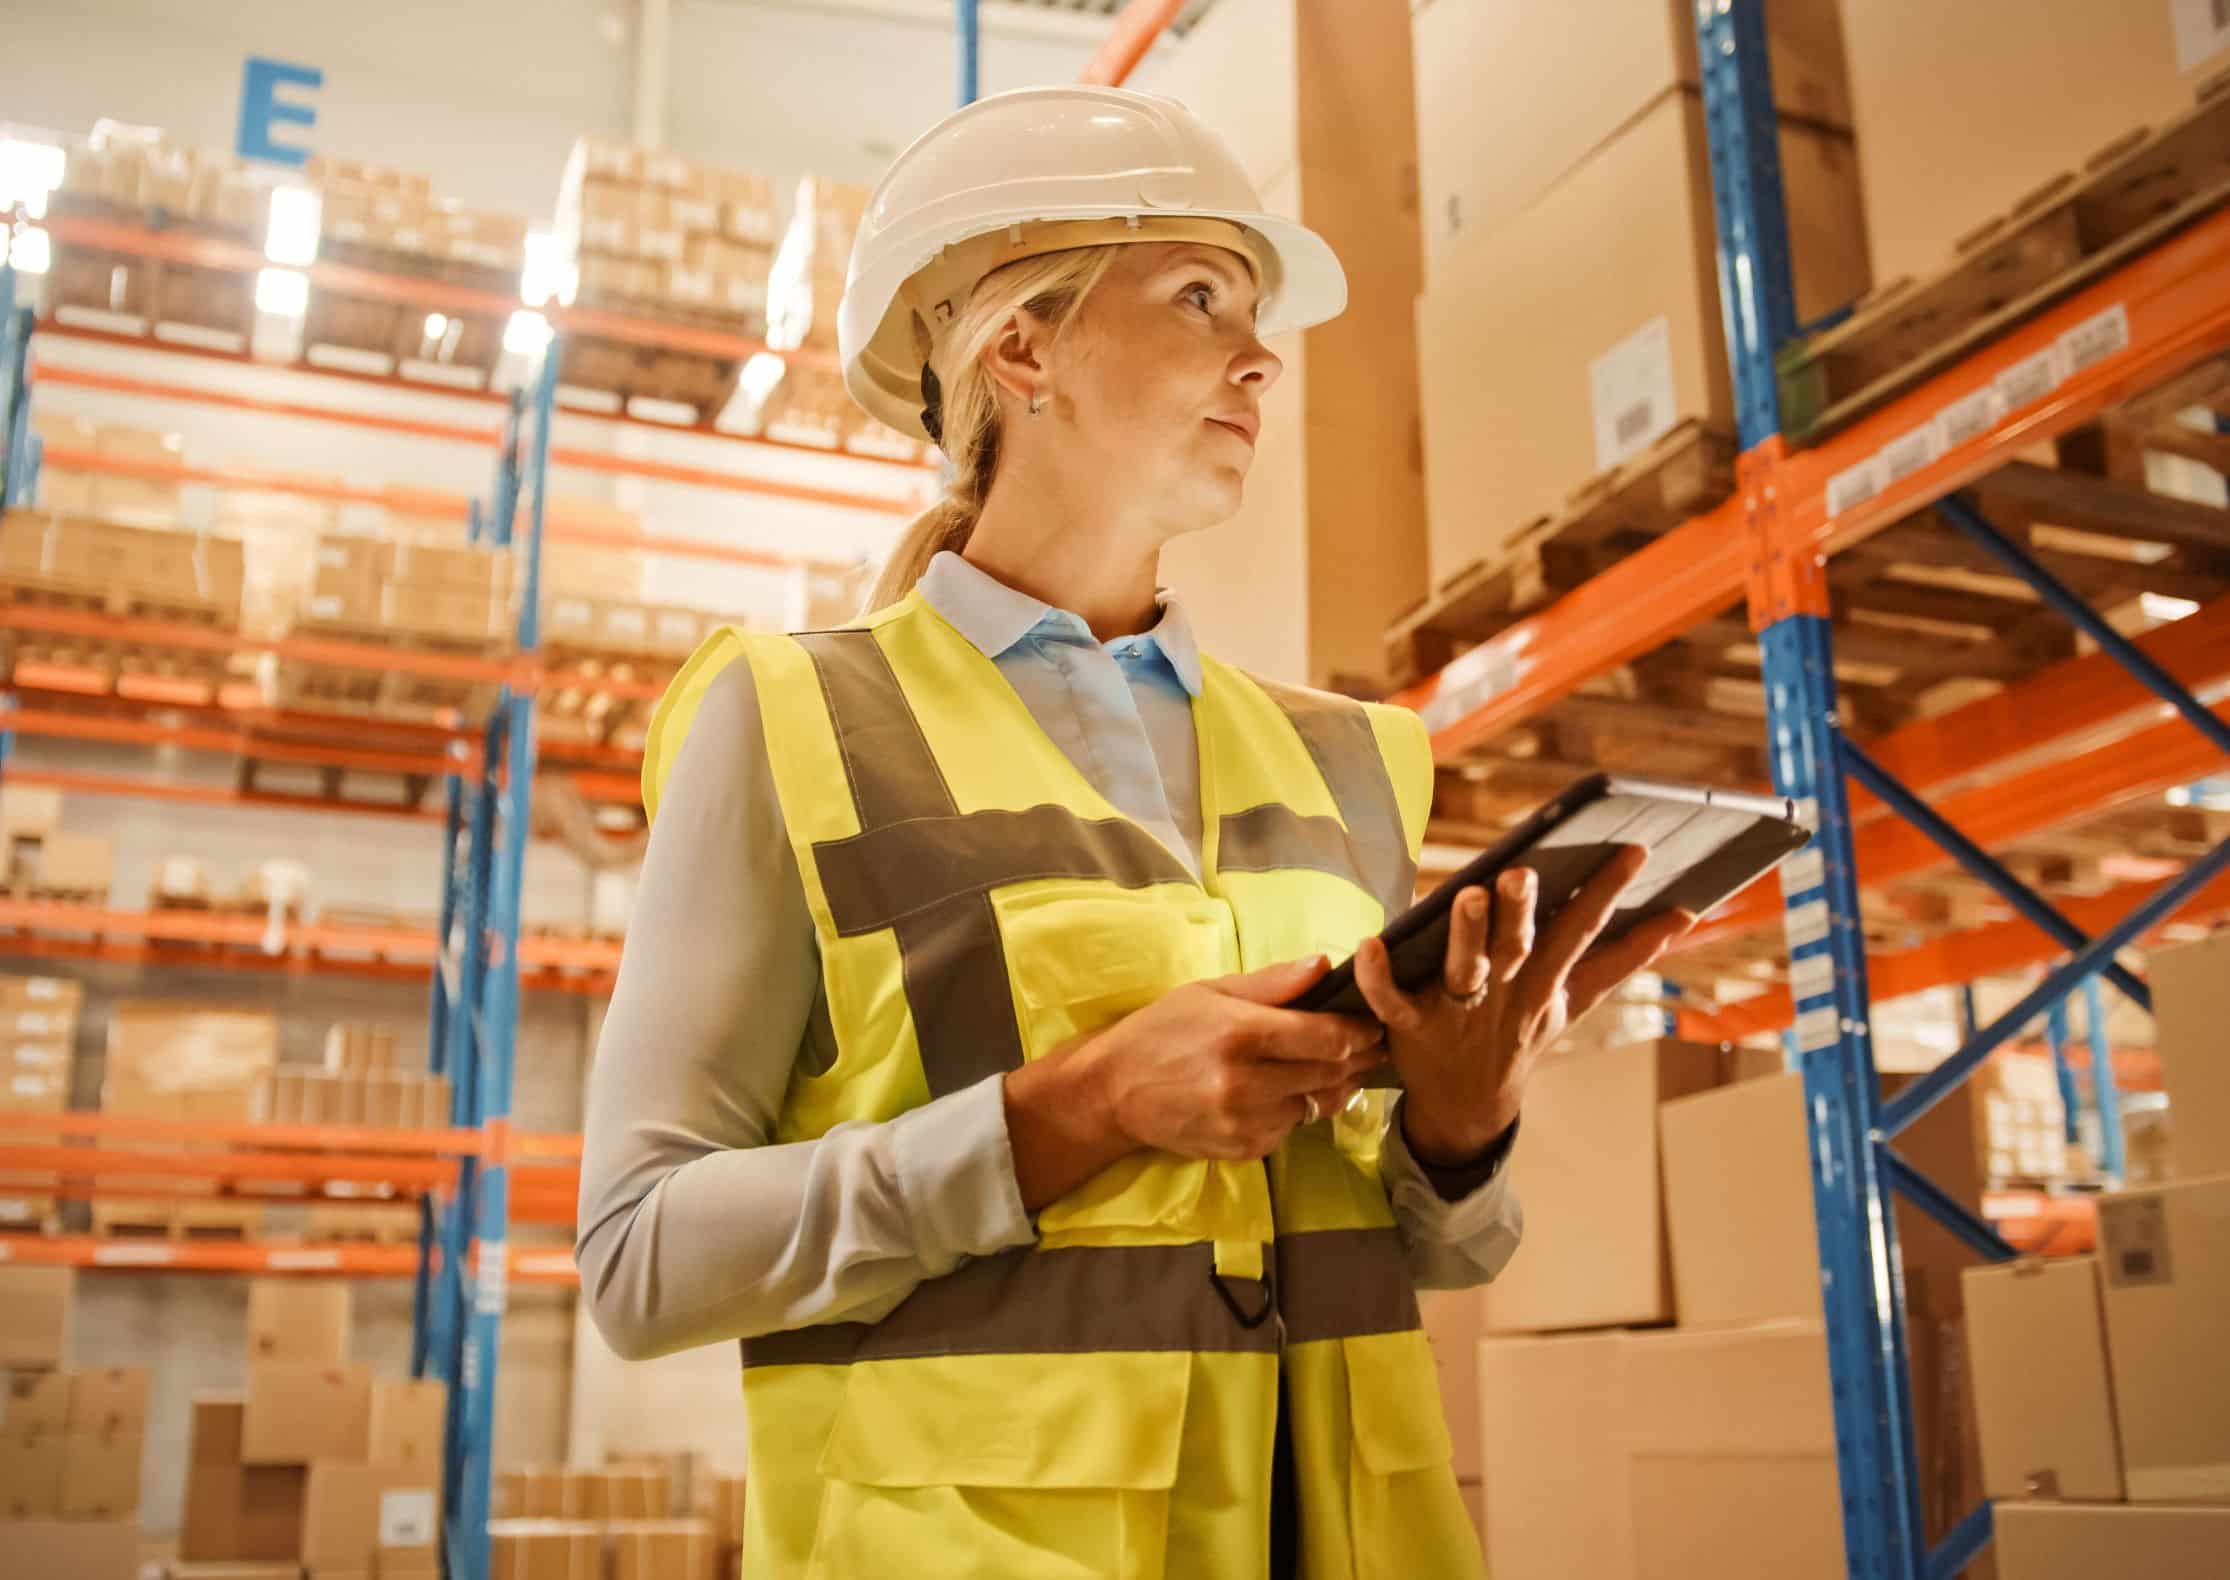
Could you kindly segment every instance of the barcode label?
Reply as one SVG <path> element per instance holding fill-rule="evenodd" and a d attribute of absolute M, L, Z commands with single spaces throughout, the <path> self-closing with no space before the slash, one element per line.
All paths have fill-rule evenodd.
<path fill-rule="evenodd" d="M 1839 1041 L 1841 1033 L 1841 1019 L 1832 1005 L 1798 1015 L 1795 1025 L 1796 1038 L 1800 1052 L 1809 1054 L 1834 1045 Z"/>
<path fill-rule="evenodd" d="M 2130 342 L 2130 331 L 2126 308 L 2118 303 L 2103 312 L 2065 332 L 2057 343 L 2068 376 L 2082 371 L 2127 348 Z"/>
<path fill-rule="evenodd" d="M 1994 382 L 1994 389 L 2008 415 L 2048 395 L 2061 381 L 2056 347 L 2046 349 L 2002 371 Z"/>
<path fill-rule="evenodd" d="M 2230 47 L 2230 0 L 2170 0 L 2179 71 L 2191 71 Z"/>
<path fill-rule="evenodd" d="M 1590 363 L 1597 469 L 1609 470 L 1641 452 L 1675 425 L 1677 400 L 1673 384 L 1669 320 L 1661 315 Z"/>
<path fill-rule="evenodd" d="M 382 1548 L 428 1548 L 435 1542 L 434 1492 L 427 1489 L 398 1489 L 381 1493 L 378 1522 L 378 1545 Z"/>
<path fill-rule="evenodd" d="M 1938 456 L 1936 429 L 1932 423 L 1911 431 L 1886 446 L 1881 454 L 1888 484 L 1899 482 L 1931 464 Z"/>
<path fill-rule="evenodd" d="M 509 1264 L 506 1242 L 482 1240 L 477 1247 L 478 1268 L 476 1308 L 483 1315 L 501 1316 L 507 1305 Z"/>
<path fill-rule="evenodd" d="M 2173 1263 L 2164 1201 L 2158 1195 L 2113 1197 L 2100 1203 L 2098 1210 L 2099 1239 L 2105 1255 L 2105 1270 L 2108 1283 L 2118 1286 L 2173 1283 Z"/>
<path fill-rule="evenodd" d="M 1832 993 L 1834 984 L 1834 968 L 1831 954 L 1823 952 L 1793 959 L 1790 966 L 1789 980 L 1793 999 L 1797 1002 L 1826 996 Z"/>
<path fill-rule="evenodd" d="M 1450 663 L 1442 672 L 1436 695 L 1418 710 L 1429 731 L 1442 730 L 1516 684 L 1519 669 L 1515 657 L 1499 644 L 1484 644 L 1470 650 Z"/>
<path fill-rule="evenodd" d="M 1998 408 L 1996 391 L 1986 388 L 1949 405 L 1938 414 L 1935 424 L 1939 449 L 1945 451 L 1985 434 L 1997 420 Z"/>
<path fill-rule="evenodd" d="M 1824 941 L 1830 934 L 1829 909 L 1826 900 L 1820 899 L 1789 907 L 1785 913 L 1785 931 L 1788 947 L 1793 952 L 1806 946 Z"/>
<path fill-rule="evenodd" d="M 1824 861 L 1819 850 L 1807 848 L 1788 858 L 1781 871 L 1781 882 L 1784 895 L 1790 897 L 1824 886 Z"/>
<path fill-rule="evenodd" d="M 1826 491 L 1826 504 L 1830 516 L 1840 515 L 1875 498 L 1883 490 L 1885 469 L 1880 456 L 1876 455 L 1835 475 L 1829 480 Z"/>

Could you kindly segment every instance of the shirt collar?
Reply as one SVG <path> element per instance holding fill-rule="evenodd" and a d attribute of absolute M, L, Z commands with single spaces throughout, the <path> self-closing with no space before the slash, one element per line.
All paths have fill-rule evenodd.
<path fill-rule="evenodd" d="M 920 578 L 919 587 L 925 600 L 984 655 L 995 659 L 1051 617 L 1078 633 L 1090 634 L 1082 618 L 1006 585 L 954 551 L 937 552 Z M 1197 697 L 1203 688 L 1200 658 L 1188 618 L 1179 599 L 1167 588 L 1156 588 L 1156 601 L 1162 616 L 1149 631 L 1132 640 L 1151 641 L 1158 647 L 1188 693 Z"/>

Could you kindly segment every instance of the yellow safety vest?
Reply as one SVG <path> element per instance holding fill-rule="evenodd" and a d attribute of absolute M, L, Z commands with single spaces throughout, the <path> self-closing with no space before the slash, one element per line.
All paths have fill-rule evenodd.
<path fill-rule="evenodd" d="M 743 1343 L 750 1474 L 743 1571 L 755 1580 L 886 1576 L 1230 1580 L 1264 1574 L 1279 1366 L 1287 1377 L 1306 1580 L 1436 1580 L 1485 1572 L 1454 1477 L 1436 1377 L 1377 1161 L 1389 1109 L 1379 1094 L 1296 1131 L 1263 1166 L 1136 1152 L 1038 1214 L 1036 1244 L 972 1261 L 920 1286 L 878 1323 L 823 1323 Z M 1038 725 L 999 670 L 916 592 L 844 629 L 782 636 L 723 629 L 698 650 L 660 704 L 648 737 L 643 790 L 651 814 L 707 685 L 739 656 L 752 665 L 774 779 L 816 931 L 838 1057 L 827 1070 L 792 1077 L 777 1138 L 808 1140 L 845 1121 L 884 1121 L 1114 1021 L 1184 983 L 1325 952 L 1337 961 L 1410 899 L 1430 795 L 1431 757 L 1423 725 L 1411 711 L 1266 682 L 1207 656 L 1197 702 L 1204 880 L 1103 798 Z"/>

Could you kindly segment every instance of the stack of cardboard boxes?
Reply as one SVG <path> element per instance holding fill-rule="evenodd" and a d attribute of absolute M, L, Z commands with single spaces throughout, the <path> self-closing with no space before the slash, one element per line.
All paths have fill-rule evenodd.
<path fill-rule="evenodd" d="M 319 537 L 300 619 L 303 625 L 486 647 L 506 643 L 511 630 L 512 556 L 500 550 L 462 545 L 444 545 L 334 532 Z"/>
<path fill-rule="evenodd" d="M 868 189 L 809 176 L 799 182 L 793 214 L 773 262 L 768 287 L 768 342 L 779 351 L 802 350 L 820 355 L 832 365 L 814 366 L 793 358 L 759 405 L 759 423 L 767 436 L 791 442 L 847 448 L 909 460 L 920 453 L 920 444 L 872 420 L 852 401 L 832 363 L 837 349 L 836 308 L 842 296 L 852 246 L 870 194 Z"/>
<path fill-rule="evenodd" d="M 448 199 L 435 199 L 427 176 L 349 160 L 312 159 L 304 173 L 320 195 L 320 235 L 328 240 L 425 258 L 477 264 L 515 274 L 524 266 L 528 221 L 521 216 L 472 210 Z"/>
<path fill-rule="evenodd" d="M 1518 0 L 1496 5 L 1430 0 L 1414 19 L 1425 288 L 1417 307 L 1432 582 L 1437 585 L 1478 560 L 1496 561 L 1512 537 L 1599 474 L 1641 459 L 1684 422 L 1733 431 L 1731 387 L 1724 347 L 1709 163 L 1699 86 L 1694 6 L 1683 0 Z M 1767 17 L 1798 317 L 1807 321 L 1856 298 L 1869 280 L 1837 0 L 1784 0 Z"/>
<path fill-rule="evenodd" d="M 274 1124 L 339 1125 L 400 1129 L 446 1128 L 450 1120 L 450 1088 L 448 1078 L 400 1068 L 394 1027 L 369 1023 L 337 1023 L 329 1028 L 322 1068 L 283 1066 L 272 1069 L 263 1081 L 258 1101 L 259 1118 Z"/>
<path fill-rule="evenodd" d="M 7 1376 L 4 1416 L 0 1416 L 0 1550 L 11 1574 L 69 1576 L 73 1580 L 134 1580 L 138 1559 L 137 1513 L 147 1413 L 148 1375 L 141 1370 L 65 1371 L 75 1273 L 64 1267 L 0 1266 L 0 1368 Z"/>
<path fill-rule="evenodd" d="M 2150 1580 L 2213 1580 L 2230 1554 L 2230 1352 L 2222 1345 L 2223 1311 L 2230 1302 L 2230 1063 L 2224 1060 L 2222 1028 L 2230 1008 L 2230 935 L 2154 954 L 2149 964 L 2163 1075 L 2176 1125 L 2170 1134 L 2171 1178 L 2100 1198 L 2098 1255 L 1969 1269 L 1964 1278 L 1984 1477 L 1993 1498 L 2001 1580 L 2084 1580 L 2101 1573 L 2144 1575 Z"/>
<path fill-rule="evenodd" d="M 278 1025 L 273 1013 L 159 1000 L 120 1000 L 111 1009 L 101 1101 L 103 1113 L 182 1121 L 237 1123 L 253 1119 L 256 1092 L 277 1059 Z M 95 1228 L 113 1225 L 141 1229 L 171 1226 L 253 1228 L 261 1207 L 232 1201 L 180 1199 L 169 1193 L 215 1197 L 216 1182 L 161 1178 L 102 1177 L 104 1192 L 128 1190 L 136 1183 L 166 1194 L 133 1201 L 105 1193 L 94 1205 Z M 162 1142 L 145 1142 L 146 1149 L 161 1149 Z"/>
<path fill-rule="evenodd" d="M 1507 1269 L 1477 1296 L 1481 1325 L 1471 1429 L 1479 1433 L 1488 1556 L 1497 1580 L 1841 1576 L 1844 1558 L 1802 1080 L 1771 1056 L 1664 1043 L 1579 1051 L 1543 1066 L 1528 1093 L 1524 1138 L 1509 1166 L 1526 1211 L 1526 1239 Z M 1948 1233 L 1905 1213 L 1898 1222 L 1914 1328 L 1912 1359 L 1927 1520 L 1939 1532 L 1966 1509 L 1962 1414 L 1941 1404 L 1957 1364 L 1940 1343 L 1941 1312 L 1966 1253 Z M 1970 1117 L 1955 1099 L 1908 1133 L 1903 1151 L 1958 1199 L 1980 1206 Z M 1452 1407 L 1462 1377 L 1443 1376 Z"/>
<path fill-rule="evenodd" d="M 260 245 L 265 237 L 271 191 L 278 183 L 277 172 L 224 153 L 167 142 L 157 129 L 105 124 L 91 137 L 68 140 L 60 192 L 117 209 L 161 210 L 167 223 L 187 221 Z"/>
<path fill-rule="evenodd" d="M 577 262 L 577 301 L 586 306 L 683 311 L 715 315 L 754 337 L 764 331 L 769 273 L 776 232 L 772 185 L 760 175 L 694 163 L 672 154 L 583 139 L 576 143 L 563 173 L 557 211 L 557 244 Z"/>
<path fill-rule="evenodd" d="M 1987 1178 L 1994 1184 L 2046 1184 L 2066 1179 L 2070 1165 L 2065 1106 L 2052 1060 L 2044 1055 L 2000 1053 L 1983 1065 L 1971 1078 L 1974 1092 L 1973 1112 L 1978 1129 L 1977 1141 Z"/>
<path fill-rule="evenodd" d="M 69 1107 L 74 1044 L 83 994 L 79 982 L 51 977 L 0 976 L 0 1111 L 58 1113 Z M 39 1189 L 54 1183 L 51 1175 L 0 1174 L 0 1227 L 36 1227 L 53 1211 L 53 1196 Z"/>
<path fill-rule="evenodd" d="M 735 1554 L 726 1540 L 728 1509 L 734 1510 L 733 1535 L 740 1545 L 740 1497 L 712 1516 L 671 1517 L 672 1495 L 667 1474 L 661 1469 L 623 1466 L 594 1470 L 531 1468 L 498 1473 L 495 1490 L 497 1517 L 490 1525 L 493 1574 L 520 1580 L 707 1580 L 734 1567 L 722 1567 L 722 1553 Z"/>
<path fill-rule="evenodd" d="M 289 1576 L 307 1570 L 308 1580 L 417 1580 L 438 1575 L 440 1484 L 446 1400 L 440 1383 L 374 1381 L 365 1367 L 349 1363 L 350 1289 L 342 1283 L 272 1279 L 250 1284 L 248 1387 L 244 1395 L 197 1396 L 179 1556 L 190 1564 L 284 1563 Z"/>
<path fill-rule="evenodd" d="M 115 614 L 155 614 L 232 629 L 238 622 L 244 564 L 238 540 L 162 526 L 137 526 L 42 510 L 12 509 L 0 521 L 0 576 L 10 587 L 36 593 L 64 595 L 99 604 Z"/>
<path fill-rule="evenodd" d="M 1852 120 L 1865 155 L 1861 171 L 1874 278 L 1884 285 L 1950 264 L 1959 242 L 2140 126 L 2160 123 L 2191 107 L 2197 88 L 2230 66 L 2230 17 L 2210 0 L 2144 0 L 2105 8 L 2080 0 L 1969 0 L 1951 7 L 1924 0 L 1865 0 L 1843 6 Z M 2054 91 L 2068 82 L 2082 84 L 2079 94 Z"/>
<path fill-rule="evenodd" d="M 184 465 L 181 436 L 122 424 L 96 424 L 61 411 L 39 410 L 33 413 L 33 429 L 43 445 L 38 498 L 42 508 L 57 515 L 92 516 L 132 526 L 175 527 L 179 522 L 182 485 L 160 469 Z M 87 460 L 107 459 L 137 464 L 148 469 L 139 476 L 87 469 Z"/>
<path fill-rule="evenodd" d="M 113 848 L 106 836 L 62 831 L 63 801 L 60 791 L 40 787 L 12 786 L 0 791 L 0 842 L 4 842 L 5 881 L 9 892 L 36 898 L 75 899 L 105 904 L 112 878 Z"/>

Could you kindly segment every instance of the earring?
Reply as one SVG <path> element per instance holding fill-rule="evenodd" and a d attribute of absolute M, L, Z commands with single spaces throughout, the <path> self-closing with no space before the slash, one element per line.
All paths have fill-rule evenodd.
<path fill-rule="evenodd" d="M 1027 410 L 1029 416 L 1036 417 L 1041 414 L 1043 407 L 1043 396 L 1041 392 L 1033 390 L 1028 401 Z"/>

